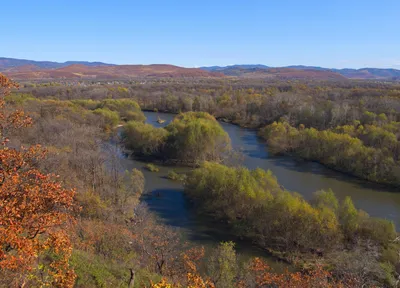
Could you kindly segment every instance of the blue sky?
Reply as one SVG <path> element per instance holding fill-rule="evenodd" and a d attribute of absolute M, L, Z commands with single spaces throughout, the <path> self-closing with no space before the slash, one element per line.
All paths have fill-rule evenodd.
<path fill-rule="evenodd" d="M 286 0 L 240 1 L 230 0 L 198 1 L 150 0 L 136 1 L 46 0 L 24 1 L 14 0 L 1 3 L 0 57 L 8 57 L 38 60 L 63 61 L 74 60 L 100 61 L 119 64 L 137 64 L 166 63 L 189 67 L 237 64 L 263 64 L 271 66 L 282 66 L 299 64 L 341 68 L 380 67 L 400 68 L 400 0 L 394 0 L 329 0 Z"/>

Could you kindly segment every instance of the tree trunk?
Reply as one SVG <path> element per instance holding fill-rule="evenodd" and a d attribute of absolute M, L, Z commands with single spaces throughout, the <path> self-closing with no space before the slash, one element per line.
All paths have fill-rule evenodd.
<path fill-rule="evenodd" d="M 131 267 L 130 269 L 130 274 L 131 274 L 128 287 L 131 288 L 135 287 L 134 286 L 135 278 L 135 272 Z"/>

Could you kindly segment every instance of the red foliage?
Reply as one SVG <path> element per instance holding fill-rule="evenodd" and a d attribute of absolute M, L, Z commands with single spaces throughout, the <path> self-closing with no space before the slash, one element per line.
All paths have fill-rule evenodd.
<path fill-rule="evenodd" d="M 321 266 L 313 270 L 305 272 L 291 272 L 287 271 L 284 273 L 280 274 L 272 272 L 270 267 L 265 262 L 258 258 L 255 258 L 250 265 L 250 270 L 255 276 L 256 287 L 260 288 L 265 287 L 271 287 L 284 288 L 288 287 L 295 288 L 301 288 L 305 287 L 312 288 L 318 288 L 322 287 L 327 288 L 334 288 L 355 287 L 350 283 L 345 283 L 333 279 L 331 273 L 325 270 Z M 245 285 L 241 287 L 247 287 Z"/>

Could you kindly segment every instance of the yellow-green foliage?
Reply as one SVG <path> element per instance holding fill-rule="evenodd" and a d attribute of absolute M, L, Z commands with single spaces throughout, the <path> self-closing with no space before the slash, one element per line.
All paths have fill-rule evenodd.
<path fill-rule="evenodd" d="M 112 262 L 110 263 L 106 261 L 101 257 L 97 255 L 92 255 L 88 253 L 81 251 L 75 249 L 70 261 L 71 265 L 74 269 L 77 275 L 76 284 L 75 282 L 76 287 L 118 287 L 123 284 L 127 283 L 129 276 L 128 277 L 129 270 L 121 270 L 119 266 L 114 266 Z M 123 281 L 124 277 L 127 280 Z"/>
<path fill-rule="evenodd" d="M 102 287 L 106 288 L 111 287 L 128 287 L 128 283 L 130 278 L 130 270 L 128 269 L 132 267 L 127 263 L 120 262 L 111 260 L 97 254 L 94 254 L 74 249 L 70 262 L 77 276 L 76 282 L 74 287 L 95 288 Z M 161 276 L 155 273 L 153 273 L 145 269 L 136 269 L 135 280 L 135 288 L 144 287 L 148 287 L 151 282 L 156 283 L 161 280 Z"/>
<path fill-rule="evenodd" d="M 150 163 L 148 164 L 146 164 L 145 167 L 148 171 L 153 172 L 159 172 L 160 169 L 155 165 Z"/>
<path fill-rule="evenodd" d="M 90 99 L 80 99 L 76 100 L 72 100 L 71 102 L 84 108 L 90 110 L 96 110 L 94 109 L 99 108 L 100 102 L 101 101 L 98 101 Z"/>
<path fill-rule="evenodd" d="M 140 111 L 126 111 L 122 114 L 124 118 L 124 120 L 129 121 L 139 121 L 143 122 L 147 119 L 146 118 L 142 111 L 138 110 Z"/>
<path fill-rule="evenodd" d="M 219 124 L 214 117 L 207 113 L 199 112 L 183 113 L 175 117 L 174 121 L 165 128 L 155 128 L 151 125 L 141 123 L 137 121 L 131 121 L 126 124 L 124 130 L 126 146 L 137 154 L 142 155 L 160 157 L 169 160 L 178 160 L 178 161 L 191 164 L 209 160 L 217 161 L 222 159 L 224 153 L 230 151 L 230 140 L 228 135 Z"/>
<path fill-rule="evenodd" d="M 196 169 L 189 175 L 185 186 L 188 194 L 204 203 L 206 209 L 222 218 L 226 218 L 231 220 L 236 219 L 237 215 L 243 215 L 248 213 L 254 208 L 253 205 L 259 206 L 269 199 L 280 190 L 279 184 L 270 171 L 266 171 L 259 169 L 251 171 L 246 168 L 233 168 L 211 162 L 204 162 L 200 168 Z"/>
<path fill-rule="evenodd" d="M 103 120 L 103 124 L 104 128 L 111 128 L 117 125 L 119 121 L 120 118 L 118 112 L 109 110 L 108 108 L 97 108 L 93 113 L 101 116 Z"/>
<path fill-rule="evenodd" d="M 166 129 L 170 134 L 168 140 L 168 153 L 172 158 L 179 159 L 186 162 L 195 162 L 209 160 L 217 161 L 221 160 L 222 154 L 230 150 L 230 140 L 228 135 L 212 115 L 204 112 L 187 112 L 179 115 L 174 119 L 172 123 L 167 126 Z"/>
<path fill-rule="evenodd" d="M 116 100 L 112 99 L 107 99 L 102 101 L 101 101 L 98 107 L 108 109 L 112 111 L 117 111 L 121 116 L 121 118 L 126 120 L 145 121 L 145 117 L 139 105 L 136 101 L 129 99 L 120 99 Z"/>
<path fill-rule="evenodd" d="M 23 94 L 19 93 L 17 94 L 13 93 L 5 97 L 5 101 L 10 104 L 18 105 L 22 105 L 25 101 L 32 100 L 37 100 L 30 94 Z"/>
<path fill-rule="evenodd" d="M 124 120 L 131 121 L 129 120 L 141 121 L 145 121 L 145 117 L 138 103 L 131 99 L 108 99 L 100 101 L 93 100 L 89 99 L 90 100 L 72 100 L 71 102 L 87 109 L 96 111 L 100 109 L 105 110 L 109 110 L 115 112 L 117 112 L 120 117 Z"/>
<path fill-rule="evenodd" d="M 396 122 L 380 126 L 376 126 L 368 124 L 363 126 L 358 123 L 337 127 L 331 130 L 327 130 L 319 131 L 313 128 L 297 129 L 291 126 L 286 122 L 275 122 L 260 130 L 260 136 L 267 140 L 271 152 L 276 153 L 292 153 L 306 159 L 318 161 L 328 166 L 354 175 L 371 181 L 397 185 L 400 185 L 400 168 L 399 164 L 400 148 L 400 144 L 395 134 L 400 132 L 399 126 Z"/>
<path fill-rule="evenodd" d="M 152 155 L 158 155 L 162 150 L 165 144 L 168 134 L 166 130 L 162 128 L 156 128 L 151 125 L 136 121 L 129 121 L 124 127 L 124 132 L 125 144 L 127 148 L 132 149 L 134 153 L 147 156 Z"/>
<path fill-rule="evenodd" d="M 311 205 L 298 194 L 286 191 L 281 188 L 273 174 L 269 171 L 258 169 L 251 171 L 245 168 L 228 167 L 220 164 L 205 162 L 198 168 L 188 175 L 185 185 L 185 191 L 205 212 L 213 214 L 216 219 L 224 220 L 236 228 L 236 232 L 255 239 L 267 247 L 275 249 L 285 247 L 285 250 L 298 249 L 331 249 L 341 241 L 353 241 L 358 238 L 367 239 L 385 247 L 395 237 L 396 233 L 393 223 L 389 221 L 369 217 L 367 213 L 356 210 L 350 198 L 347 198 L 340 204 L 332 191 L 318 191 Z"/>
<path fill-rule="evenodd" d="M 179 181 L 183 182 L 186 178 L 186 175 L 184 174 L 180 174 L 173 170 L 170 170 L 167 175 L 168 179 L 175 181 Z"/>
<path fill-rule="evenodd" d="M 129 99 L 107 99 L 100 102 L 100 108 L 107 108 L 113 111 L 136 110 L 140 110 L 140 106 L 139 105 L 136 101 Z"/>

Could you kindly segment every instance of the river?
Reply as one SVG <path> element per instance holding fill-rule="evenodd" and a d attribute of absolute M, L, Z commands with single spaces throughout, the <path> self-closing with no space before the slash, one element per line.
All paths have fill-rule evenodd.
<path fill-rule="evenodd" d="M 260 168 L 272 171 L 279 181 L 287 190 L 299 192 L 307 199 L 311 199 L 314 192 L 323 189 L 332 189 L 340 200 L 347 196 L 351 196 L 357 208 L 365 211 L 372 216 L 384 218 L 394 221 L 397 227 L 400 227 L 400 194 L 396 191 L 383 186 L 371 183 L 334 171 L 314 162 L 297 161 L 289 157 L 276 157 L 269 154 L 266 145 L 260 141 L 255 131 L 243 128 L 227 123 L 221 123 L 222 127 L 230 136 L 233 148 L 242 152 L 243 156 L 241 164 L 251 169 Z M 146 189 L 149 193 L 145 199 L 151 211 L 155 213 L 169 225 L 180 228 L 187 239 L 195 243 L 206 246 L 214 245 L 220 241 L 237 240 L 226 233 L 226 229 L 199 216 L 191 209 L 190 205 L 183 195 L 183 189 L 182 184 L 166 179 L 168 172 L 173 169 L 179 172 L 186 172 L 190 169 L 186 167 L 170 167 L 160 166 L 160 171 L 155 173 L 143 169 L 145 163 L 127 158 L 121 155 L 120 161 L 124 169 L 140 168 L 146 177 Z M 146 112 L 147 122 L 157 127 L 166 126 L 176 115 L 162 113 Z M 238 241 L 237 248 L 239 252 L 246 256 L 260 256 L 264 253 L 249 243 Z M 158 116 L 166 121 L 162 125 L 156 122 Z"/>

